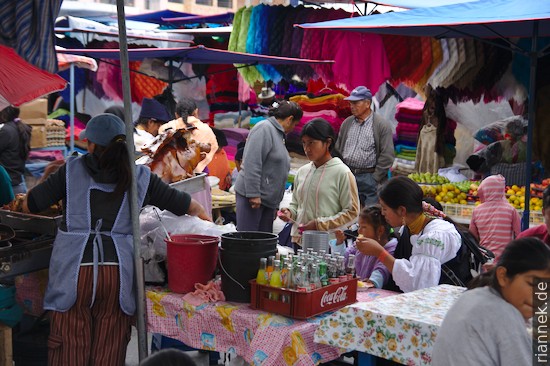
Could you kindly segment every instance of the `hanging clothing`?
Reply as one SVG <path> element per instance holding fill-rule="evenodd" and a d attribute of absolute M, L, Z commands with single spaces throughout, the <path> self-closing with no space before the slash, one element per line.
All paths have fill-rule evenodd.
<path fill-rule="evenodd" d="M 419 172 L 423 172 L 437 173 L 439 169 L 445 166 L 445 164 L 443 156 L 439 156 L 435 151 L 437 138 L 437 127 L 431 124 L 427 124 L 422 127 L 419 134 L 415 165 L 415 169 Z"/>

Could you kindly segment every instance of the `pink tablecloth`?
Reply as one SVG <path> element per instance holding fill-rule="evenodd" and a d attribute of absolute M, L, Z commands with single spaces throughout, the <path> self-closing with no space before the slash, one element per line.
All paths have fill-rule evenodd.
<path fill-rule="evenodd" d="M 180 341 L 191 347 L 222 352 L 234 352 L 253 365 L 315 365 L 338 358 L 345 350 L 330 346 L 314 343 L 313 338 L 321 320 L 330 313 L 303 321 L 295 320 L 281 316 L 251 309 L 248 304 L 222 302 L 194 307 L 182 300 L 183 295 L 169 292 L 165 289 L 148 288 L 146 292 L 148 320 L 148 332 L 158 333 Z M 384 290 L 372 289 L 358 294 L 359 301 L 370 301 L 395 294 Z"/>

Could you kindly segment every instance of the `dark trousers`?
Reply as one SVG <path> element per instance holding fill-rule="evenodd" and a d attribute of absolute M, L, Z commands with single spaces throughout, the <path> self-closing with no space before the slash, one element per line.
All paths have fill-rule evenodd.
<path fill-rule="evenodd" d="M 275 217 L 275 209 L 260 205 L 260 207 L 255 209 L 252 208 L 247 198 L 236 193 L 236 204 L 237 226 L 237 231 L 258 231 L 272 233 L 273 231 L 273 224 Z"/>

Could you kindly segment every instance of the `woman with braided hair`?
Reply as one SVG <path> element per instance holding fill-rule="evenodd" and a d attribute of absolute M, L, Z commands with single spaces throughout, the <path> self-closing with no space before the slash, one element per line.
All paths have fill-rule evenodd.
<path fill-rule="evenodd" d="M 401 236 L 393 255 L 389 254 L 377 241 L 366 238 L 358 238 L 356 242 L 357 249 L 363 254 L 375 256 L 389 269 L 393 278 L 385 288 L 404 292 L 408 292 L 438 285 L 441 278 L 441 266 L 456 257 L 457 253 L 461 247 L 462 239 L 454 224 L 445 214 L 422 200 L 423 193 L 420 187 L 413 181 L 406 177 L 396 177 L 389 180 L 382 188 L 379 193 L 382 212 L 387 222 L 393 227 L 401 227 L 399 231 Z"/>
<path fill-rule="evenodd" d="M 124 365 L 127 345 L 130 338 L 132 317 L 136 309 L 134 285 L 133 238 L 128 191 L 133 178 L 131 172 L 124 121 L 112 114 L 101 114 L 91 119 L 80 137 L 87 139 L 88 154 L 78 157 L 71 157 L 43 182 L 31 189 L 24 203 L 24 210 L 35 213 L 40 212 L 61 200 L 63 204 L 63 217 L 58 229 L 50 262 L 48 285 L 44 301 L 44 310 L 52 310 L 49 343 L 49 365 Z M 210 220 L 203 207 L 186 193 L 175 190 L 163 182 L 144 165 L 137 165 L 136 170 L 137 194 L 139 208 L 149 204 L 168 210 L 177 215 L 187 214 Z"/>

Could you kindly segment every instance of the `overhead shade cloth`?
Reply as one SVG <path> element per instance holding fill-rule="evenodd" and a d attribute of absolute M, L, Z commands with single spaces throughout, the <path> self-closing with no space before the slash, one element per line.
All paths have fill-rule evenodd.
<path fill-rule="evenodd" d="M 418 36 L 446 37 L 444 38 L 471 36 L 483 38 L 500 37 L 531 37 L 533 33 L 533 24 L 535 20 L 539 21 L 539 36 L 545 36 L 550 35 L 550 1 L 532 0 L 485 0 L 480 1 L 427 8 L 421 8 L 400 12 L 395 12 L 352 18 L 322 22 L 301 24 L 296 26 L 308 29 L 329 29 L 348 30 L 386 34 Z"/>
<path fill-rule="evenodd" d="M 184 62 L 196 64 L 247 64 L 251 63 L 268 64 L 299 64 L 322 63 L 331 63 L 334 61 L 328 60 L 314 60 L 272 56 L 242 53 L 208 48 L 200 45 L 195 47 L 158 49 L 128 49 L 129 61 L 139 61 L 148 58 L 168 58 L 177 59 Z M 57 52 L 86 56 L 95 58 L 116 59 L 120 59 L 120 53 L 118 49 L 65 49 Z"/>
<path fill-rule="evenodd" d="M 169 23 L 173 25 L 177 25 L 195 23 L 228 23 L 232 22 L 235 14 L 231 12 L 227 12 L 227 13 L 215 15 L 199 15 L 184 17 L 170 17 L 162 18 L 163 21 Z"/>
<path fill-rule="evenodd" d="M 420 8 L 434 7 L 439 6 L 444 6 L 453 4 L 469 2 L 477 1 L 479 0 L 370 0 L 367 2 L 374 3 L 380 5 L 397 7 L 409 9 Z"/>
<path fill-rule="evenodd" d="M 40 69 L 23 60 L 12 48 L 0 45 L 0 111 L 9 105 L 19 106 L 24 103 L 28 102 L 47 94 L 64 89 L 66 84 L 65 80 L 59 76 Z"/>
<path fill-rule="evenodd" d="M 129 16 L 125 16 L 127 20 L 139 21 L 160 24 L 164 24 L 165 22 L 162 18 L 178 18 L 195 16 L 195 14 L 186 13 L 169 10 L 163 10 L 159 11 L 151 12 Z"/>
<path fill-rule="evenodd" d="M 13 0 L 11 1 L 0 1 L 0 43 L 13 48 L 21 56 L 30 63 L 42 69 L 53 73 L 57 72 L 57 62 L 55 50 L 54 25 L 55 20 L 58 15 L 62 0 Z"/>
<path fill-rule="evenodd" d="M 78 67 L 87 69 L 93 71 L 97 71 L 98 67 L 96 60 L 92 58 L 78 55 L 67 54 L 59 53 L 58 51 L 57 55 L 59 71 L 63 71 L 69 69 L 71 64 L 73 64 Z M 56 46 L 56 51 L 61 49 Z"/>

